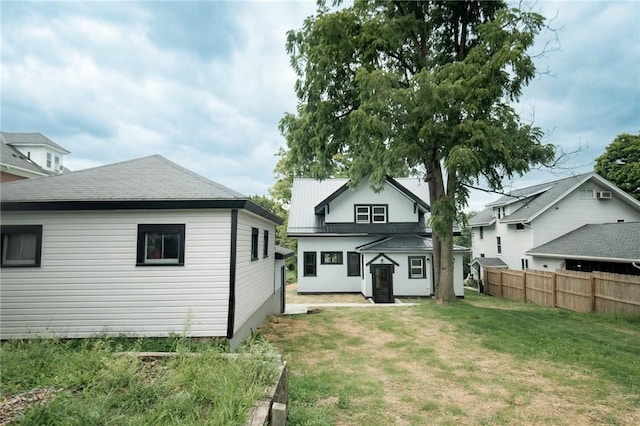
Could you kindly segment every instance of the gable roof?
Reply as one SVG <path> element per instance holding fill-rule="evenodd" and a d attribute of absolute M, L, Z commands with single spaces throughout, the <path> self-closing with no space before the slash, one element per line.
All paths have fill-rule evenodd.
<path fill-rule="evenodd" d="M 295 178 L 293 182 L 287 232 L 291 235 L 310 234 L 321 232 L 328 233 L 342 233 L 365 234 L 369 232 L 371 227 L 366 224 L 323 224 L 321 218 L 315 213 L 322 210 L 320 206 L 330 202 L 346 191 L 350 180 L 346 178 L 333 178 L 320 181 L 312 178 Z M 426 184 L 417 178 L 387 178 L 387 182 L 406 196 L 428 209 L 428 189 Z M 403 229 L 398 228 L 399 224 L 386 224 L 387 226 L 380 226 L 385 224 L 376 224 L 376 229 L 386 233 L 415 232 L 431 232 L 424 224 L 411 225 L 410 229 L 404 229 L 409 225 L 404 225 Z"/>
<path fill-rule="evenodd" d="M 425 251 L 429 252 L 433 250 L 433 242 L 431 238 L 414 235 L 395 235 L 390 237 L 381 239 L 370 243 L 365 244 L 355 248 L 361 252 L 374 252 L 391 251 L 402 252 Z M 469 252 L 468 248 L 454 244 L 453 250 L 456 252 Z"/>
<path fill-rule="evenodd" d="M 549 257 L 600 260 L 614 262 L 640 262 L 640 245 L 639 241 L 640 231 L 640 222 L 620 222 L 622 223 L 587 224 L 549 242 L 535 248 L 527 252 L 527 255 Z"/>
<path fill-rule="evenodd" d="M 494 202 L 487 204 L 487 208 L 469 220 L 469 226 L 480 226 L 489 225 L 495 221 L 493 217 L 493 207 L 505 206 L 522 200 L 525 204 L 499 221 L 503 223 L 515 223 L 530 222 L 587 181 L 593 180 L 619 195 L 622 200 L 640 210 L 640 203 L 613 184 L 594 172 L 591 172 L 512 191 L 509 195 L 504 195 Z"/>
<path fill-rule="evenodd" d="M 414 180 L 417 181 L 417 179 L 395 179 L 389 176 L 388 175 L 385 179 L 387 183 L 423 208 L 424 211 L 429 211 L 430 208 L 426 201 L 422 199 L 402 184 L 399 180 L 403 180 L 405 185 L 410 185 Z M 349 189 L 350 180 L 347 179 L 342 185 L 314 207 L 315 213 L 320 214 L 324 211 L 324 207 L 334 200 Z M 418 188 L 414 184 L 414 190 Z M 424 192 L 419 189 L 417 192 Z M 420 194 L 424 196 L 426 194 Z"/>
<path fill-rule="evenodd" d="M 40 133 L 14 133 L 0 132 L 0 137 L 3 143 L 15 146 L 46 146 L 62 153 L 69 154 L 70 152 L 61 146 L 51 140 Z"/>
<path fill-rule="evenodd" d="M 151 156 L 69 173 L 26 180 L 5 183 L 1 185 L 0 198 L 3 210 L 87 210 L 149 208 L 245 208 L 277 223 L 282 223 L 281 219 L 249 200 L 247 196 L 190 171 L 158 155 Z"/>

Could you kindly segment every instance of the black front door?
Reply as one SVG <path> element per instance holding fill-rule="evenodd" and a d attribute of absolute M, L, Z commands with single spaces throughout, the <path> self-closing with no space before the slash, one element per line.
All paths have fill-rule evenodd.
<path fill-rule="evenodd" d="M 375 303 L 394 303 L 392 277 L 392 265 L 372 265 L 373 287 L 373 298 Z"/>

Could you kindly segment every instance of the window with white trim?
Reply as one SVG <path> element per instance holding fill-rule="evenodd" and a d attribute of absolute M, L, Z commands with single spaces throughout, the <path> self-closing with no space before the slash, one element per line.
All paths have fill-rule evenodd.
<path fill-rule="evenodd" d="M 418 279 L 425 278 L 426 274 L 425 261 L 425 256 L 408 256 L 409 268 L 409 279 Z"/>
<path fill-rule="evenodd" d="M 366 206 L 356 205 L 355 209 L 356 219 L 356 223 L 370 223 L 370 209 L 368 205 Z"/>
<path fill-rule="evenodd" d="M 375 223 L 386 223 L 387 221 L 387 206 L 371 206 L 372 214 L 372 222 Z"/>
<path fill-rule="evenodd" d="M 581 189 L 580 192 L 580 198 L 583 199 L 596 199 L 596 193 L 595 189 Z"/>
<path fill-rule="evenodd" d="M 1 267 L 29 267 L 40 266 L 41 262 L 42 232 L 42 225 L 6 225 L 1 227 L 1 242 L 2 246 Z"/>
<path fill-rule="evenodd" d="M 180 266 L 184 265 L 185 245 L 185 224 L 138 224 L 137 266 L 150 266 L 165 265 Z"/>
<path fill-rule="evenodd" d="M 502 248 L 501 237 L 496 237 L 496 244 L 497 254 L 501 254 L 502 252 Z"/>
<path fill-rule="evenodd" d="M 258 258 L 258 246 L 259 230 L 256 228 L 252 228 L 251 247 L 251 260 L 257 260 Z"/>

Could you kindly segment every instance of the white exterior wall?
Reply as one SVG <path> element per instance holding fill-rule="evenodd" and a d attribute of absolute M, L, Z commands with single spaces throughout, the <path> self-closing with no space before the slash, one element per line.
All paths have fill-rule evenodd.
<path fill-rule="evenodd" d="M 356 247 L 375 240 L 375 238 L 369 237 L 298 237 L 298 250 L 297 254 L 298 258 L 298 291 L 303 293 L 328 292 L 361 292 L 361 276 L 347 276 L 347 252 L 354 251 Z M 343 251 L 343 264 L 339 265 L 323 265 L 321 262 L 321 251 Z M 316 252 L 316 268 L 317 276 L 313 277 L 304 277 L 304 252 Z"/>
<path fill-rule="evenodd" d="M 432 265 L 432 253 L 400 252 L 390 252 L 385 255 L 400 265 L 395 267 L 393 277 L 393 292 L 395 297 L 406 296 L 429 296 L 433 294 Z M 367 297 L 373 297 L 373 287 L 371 270 L 370 266 L 365 265 L 373 260 L 379 253 L 366 253 L 364 262 L 365 266 L 365 278 L 362 282 L 361 290 L 363 295 Z M 409 256 L 425 256 L 425 278 L 419 279 L 409 279 Z M 379 258 L 372 264 L 390 264 L 391 262 L 385 258 Z"/>
<path fill-rule="evenodd" d="M 349 189 L 330 203 L 329 213 L 325 215 L 325 223 L 355 223 L 355 205 L 388 205 L 388 222 L 393 223 L 397 223 L 418 222 L 418 212 L 414 212 L 413 201 L 389 184 L 385 182 L 383 191 L 376 193 L 371 189 L 369 181 L 364 179 L 356 190 Z"/>
<path fill-rule="evenodd" d="M 612 223 L 619 220 L 630 221 L 640 221 L 640 212 L 618 198 L 616 193 L 612 191 L 612 198 L 607 200 L 585 199 L 581 196 L 581 189 L 593 189 L 597 191 L 610 190 L 590 181 L 584 184 L 558 202 L 532 221 L 530 225 L 525 225 L 525 230 L 515 230 L 515 224 L 505 224 L 498 221 L 492 225 L 483 227 L 483 240 L 479 238 L 480 234 L 479 227 L 472 227 L 472 258 L 478 258 L 482 252 L 487 257 L 493 257 L 502 259 L 510 269 L 521 270 L 522 266 L 521 259 L 528 259 L 530 269 L 554 270 L 563 266 L 563 259 L 535 258 L 524 254 L 529 250 L 546 243 L 586 224 Z M 496 236 L 502 237 L 502 254 L 497 254 Z"/>
<path fill-rule="evenodd" d="M 244 324 L 275 292 L 274 282 L 275 276 L 275 225 L 271 222 L 245 211 L 241 210 L 238 215 L 237 245 L 236 292 L 236 298 L 234 332 L 241 328 Z M 251 260 L 251 244 L 252 228 L 258 228 L 258 260 Z M 268 257 L 263 257 L 264 230 L 269 231 L 269 239 Z"/>
<path fill-rule="evenodd" d="M 570 194 L 531 222 L 535 230 L 532 248 L 539 246 L 586 224 L 614 223 L 621 219 L 628 222 L 635 221 L 640 221 L 640 212 L 618 198 L 617 194 L 612 191 L 612 198 L 604 200 L 592 199 L 583 199 L 580 195 L 580 189 L 595 189 L 595 191 L 608 190 L 608 188 L 601 187 L 591 182 L 586 182 L 576 191 Z"/>
<path fill-rule="evenodd" d="M 63 166 L 63 162 L 64 154 L 52 149 L 48 149 L 44 147 L 40 146 L 16 146 L 15 148 L 17 149 L 34 162 L 44 169 L 50 171 L 57 171 L 61 170 Z M 51 153 L 51 167 L 47 167 L 47 153 Z M 58 170 L 55 167 L 55 157 L 58 156 L 60 161 Z"/>
<path fill-rule="evenodd" d="M 43 224 L 41 268 L 1 268 L 1 338 L 28 336 L 42 334 L 72 337 L 90 336 L 99 333 L 127 333 L 150 336 L 164 336 L 170 333 L 182 333 L 185 328 L 189 336 L 225 336 L 227 331 L 230 249 L 230 211 L 168 211 L 59 212 L 23 212 L 2 214 L 2 225 Z M 185 266 L 136 266 L 137 224 L 185 224 Z M 245 279 L 240 273 L 239 283 Z"/>

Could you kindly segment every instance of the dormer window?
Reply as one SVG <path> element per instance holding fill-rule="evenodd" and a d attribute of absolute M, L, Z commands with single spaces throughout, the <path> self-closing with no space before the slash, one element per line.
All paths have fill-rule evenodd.
<path fill-rule="evenodd" d="M 355 222 L 363 224 L 366 223 L 387 223 L 387 205 L 355 205 Z"/>
<path fill-rule="evenodd" d="M 49 152 L 47 152 L 46 157 L 46 167 L 49 169 L 51 169 L 52 165 L 52 154 Z"/>
<path fill-rule="evenodd" d="M 54 163 L 55 167 L 54 170 L 57 171 L 60 169 L 60 157 L 56 155 L 54 159 Z"/>

